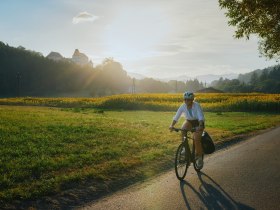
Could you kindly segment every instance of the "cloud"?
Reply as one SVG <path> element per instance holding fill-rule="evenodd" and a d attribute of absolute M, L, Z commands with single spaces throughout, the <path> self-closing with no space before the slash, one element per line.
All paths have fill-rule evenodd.
<path fill-rule="evenodd" d="M 85 11 L 86 12 L 82 12 L 75 16 L 72 21 L 74 23 L 72 24 L 77 24 L 83 22 L 92 22 L 98 19 L 100 17 L 91 14 Z"/>

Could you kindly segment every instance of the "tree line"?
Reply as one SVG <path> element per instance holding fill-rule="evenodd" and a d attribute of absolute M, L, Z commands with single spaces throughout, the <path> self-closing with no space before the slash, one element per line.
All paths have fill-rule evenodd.
<path fill-rule="evenodd" d="M 217 89 L 221 90 L 225 92 L 251 92 L 274 93 L 280 93 L 280 65 L 277 65 L 272 67 L 266 68 L 262 70 L 257 70 L 244 75 L 239 75 L 238 79 L 232 79 L 232 80 L 220 78 L 220 79 L 212 82 L 211 85 Z"/>
<path fill-rule="evenodd" d="M 62 96 L 93 96 L 93 97 L 135 92 L 140 93 L 184 92 L 187 89 L 194 91 L 203 88 L 203 84 L 196 79 L 185 82 L 175 81 L 164 82 L 155 80 L 151 78 L 147 78 L 139 80 L 129 77 L 120 63 L 111 58 L 106 58 L 100 65 L 93 67 L 89 65 L 81 66 L 67 60 L 58 61 L 54 61 L 44 57 L 41 53 L 27 50 L 22 47 L 14 48 L 0 41 L 0 97 L 30 96 L 43 96 L 47 97 Z"/>

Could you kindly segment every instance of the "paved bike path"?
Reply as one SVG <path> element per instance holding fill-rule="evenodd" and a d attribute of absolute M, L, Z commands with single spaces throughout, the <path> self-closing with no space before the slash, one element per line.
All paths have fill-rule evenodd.
<path fill-rule="evenodd" d="M 145 183 L 139 184 L 122 191 L 81 208 L 86 210 L 134 209 L 132 210 L 142 209 L 152 210 L 189 209 L 280 209 L 280 157 L 280 127 L 279 127 L 268 132 L 249 139 L 243 142 L 221 150 L 205 158 L 205 165 L 201 173 L 197 174 L 192 167 L 189 169 L 184 181 L 181 182 L 177 180 L 174 170 L 161 175 L 158 177 Z"/>

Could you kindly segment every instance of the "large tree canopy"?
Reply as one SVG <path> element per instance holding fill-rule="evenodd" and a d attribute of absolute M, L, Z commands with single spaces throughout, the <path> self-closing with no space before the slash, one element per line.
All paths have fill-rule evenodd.
<path fill-rule="evenodd" d="M 280 59 L 280 0 L 219 0 L 220 7 L 227 10 L 226 15 L 229 19 L 229 25 L 236 26 L 235 37 L 240 38 L 244 37 L 248 39 L 251 34 L 255 34 L 260 37 L 259 45 L 259 49 L 261 54 L 266 57 L 270 58 Z"/>

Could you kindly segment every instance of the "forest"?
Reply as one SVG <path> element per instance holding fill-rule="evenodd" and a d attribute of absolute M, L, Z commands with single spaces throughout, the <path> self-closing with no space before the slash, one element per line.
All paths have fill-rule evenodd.
<path fill-rule="evenodd" d="M 240 76 L 236 79 L 231 80 L 227 79 L 220 78 L 220 79 L 212 82 L 211 85 L 217 89 L 221 90 L 225 92 L 249 93 L 251 92 L 270 93 L 280 93 L 280 65 L 274 65 L 276 66 L 266 68 L 262 70 L 256 70 L 249 73 L 242 75 L 238 75 Z"/>

